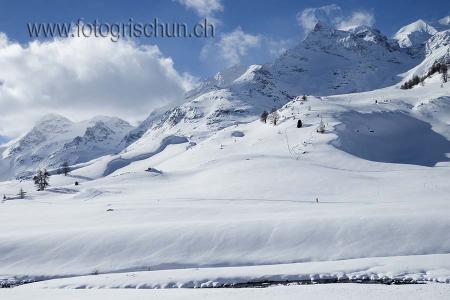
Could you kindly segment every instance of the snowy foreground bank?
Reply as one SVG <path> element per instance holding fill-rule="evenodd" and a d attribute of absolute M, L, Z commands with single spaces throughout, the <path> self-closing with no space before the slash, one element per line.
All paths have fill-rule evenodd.
<path fill-rule="evenodd" d="M 450 285 L 446 284 L 397 285 L 376 285 L 354 284 L 325 284 L 321 285 L 281 286 L 259 289 L 169 289 L 147 290 L 118 289 L 102 290 L 85 290 L 63 289 L 58 290 L 50 289 L 6 289 L 0 290 L 0 298 L 11 300 L 39 299 L 54 300 L 75 300 L 84 299 L 91 300 L 96 299 L 125 300 L 162 299 L 166 300 L 191 299 L 199 300 L 206 299 L 224 300 L 235 299 L 257 299 L 261 300 L 272 299 L 331 299 L 338 300 L 365 299 L 369 300 L 376 299 L 407 299 L 411 300 L 428 299 L 440 300 L 447 299 L 450 292 Z"/>
<path fill-rule="evenodd" d="M 317 283 L 338 281 L 381 282 L 389 282 L 389 278 L 405 282 L 419 282 L 432 281 L 444 283 L 450 283 L 450 254 L 442 254 L 440 255 L 425 255 L 396 257 L 356 259 L 337 261 L 314 262 L 291 264 L 238 267 L 204 268 L 133 272 L 104 274 L 73 277 L 43 281 L 20 286 L 20 288 L 120 288 L 156 289 L 163 288 L 192 288 L 264 286 L 264 283 L 272 284 L 289 282 L 310 283 Z"/>

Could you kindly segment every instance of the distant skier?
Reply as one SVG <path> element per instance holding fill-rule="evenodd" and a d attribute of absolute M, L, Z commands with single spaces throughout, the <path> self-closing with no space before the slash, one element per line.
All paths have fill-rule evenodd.
<path fill-rule="evenodd" d="M 320 199 L 316 198 L 316 203 L 319 203 L 319 200 Z"/>
<path fill-rule="evenodd" d="M 302 121 L 300 120 L 298 120 L 297 124 L 297 128 L 302 128 Z"/>

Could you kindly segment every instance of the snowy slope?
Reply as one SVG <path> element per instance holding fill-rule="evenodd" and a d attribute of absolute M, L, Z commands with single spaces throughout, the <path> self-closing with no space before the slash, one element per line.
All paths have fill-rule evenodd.
<path fill-rule="evenodd" d="M 235 267 L 223 267 L 132 272 L 115 274 L 93 275 L 50 280 L 24 286 L 20 289 L 51 288 L 137 288 L 141 289 L 170 288 L 191 288 L 218 287 L 240 283 L 248 283 L 269 282 L 278 283 L 286 281 L 307 283 L 314 282 L 321 283 L 327 281 L 339 281 L 344 282 L 350 280 L 371 281 L 384 280 L 388 283 L 390 279 L 425 281 L 450 282 L 450 254 L 397 257 L 380 257 L 345 260 L 334 262 L 311 262 L 277 265 L 270 265 Z"/>
<path fill-rule="evenodd" d="M 369 92 L 319 98 L 310 96 L 307 102 L 293 101 L 280 108 L 281 122 L 277 127 L 258 121 L 226 127 L 195 144 L 169 142 L 163 150 L 121 166 L 106 177 L 89 178 L 95 166 L 101 175 L 109 164 L 92 164 L 74 171 L 70 177 L 52 176 L 52 188 L 44 192 L 34 192 L 30 182 L 2 182 L 0 190 L 8 195 L 15 194 L 21 186 L 30 192 L 26 200 L 9 200 L 1 204 L 0 217 L 2 224 L 0 252 L 8 254 L 0 257 L 0 273 L 7 277 L 22 276 L 58 276 L 195 267 L 239 266 L 325 261 L 334 262 L 345 259 L 380 257 L 412 256 L 407 265 L 415 264 L 422 259 L 411 255 L 427 255 L 434 262 L 434 255 L 450 253 L 449 192 L 448 179 L 450 175 L 449 84 L 440 89 L 440 82 L 429 83 L 406 91 L 393 87 Z M 388 137 L 400 145 L 408 141 L 402 159 L 392 161 L 372 156 L 383 151 L 383 141 Z M 434 137 L 418 152 L 428 157 L 428 149 L 439 150 L 441 155 L 433 156 L 433 164 L 418 162 L 408 156 L 416 143 L 419 148 L 424 135 Z M 355 153 L 333 142 L 346 140 L 356 143 L 373 134 L 372 153 Z M 443 269 L 430 279 L 448 280 L 446 264 L 426 265 L 423 274 L 434 269 Z M 130 152 L 147 152 L 150 145 L 135 143 Z M 347 114 L 354 111 L 376 116 L 362 124 L 359 115 Z M 320 134 L 315 131 L 320 121 L 319 114 L 326 124 L 326 134 Z M 410 122 L 430 124 L 416 134 Z M 300 117 L 306 126 L 297 130 L 296 121 Z M 370 269 L 380 263 L 375 260 L 366 268 Z M 38 222 L 31 216 L 46 215 Z M 145 171 L 150 167 L 158 169 L 158 173 Z M 340 125 L 346 125 L 350 130 L 340 130 Z M 377 114 L 387 114 L 388 118 L 379 118 Z M 75 179 L 82 185 L 73 186 Z"/>
<path fill-rule="evenodd" d="M 44 167 L 52 169 L 59 167 L 62 163 L 66 161 L 70 164 L 85 162 L 106 154 L 118 152 L 122 149 L 119 144 L 123 138 L 133 127 L 126 122 L 118 118 L 101 116 L 83 122 L 75 123 L 62 116 L 53 114 L 49 114 L 40 119 L 37 123 L 28 133 L 4 147 L 0 148 L 2 155 L 0 162 L 0 179 L 4 179 L 9 177 L 26 175 L 30 172 L 34 172 L 38 168 Z"/>

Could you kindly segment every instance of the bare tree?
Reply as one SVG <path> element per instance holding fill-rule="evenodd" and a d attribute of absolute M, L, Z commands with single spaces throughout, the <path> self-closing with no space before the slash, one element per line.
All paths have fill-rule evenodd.
<path fill-rule="evenodd" d="M 271 114 L 269 116 L 270 123 L 274 125 L 275 126 L 277 125 L 280 118 L 280 117 L 279 113 L 275 110 L 273 110 Z"/>
<path fill-rule="evenodd" d="M 33 177 L 33 180 L 37 188 L 37 191 L 44 191 L 47 186 L 48 188 L 49 184 L 49 178 L 50 176 L 47 170 L 45 169 L 41 169 L 43 170 L 38 170 L 37 174 Z"/>

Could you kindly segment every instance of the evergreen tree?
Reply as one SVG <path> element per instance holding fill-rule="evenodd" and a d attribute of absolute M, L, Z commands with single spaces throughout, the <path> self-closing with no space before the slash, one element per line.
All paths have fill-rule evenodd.
<path fill-rule="evenodd" d="M 41 169 L 43 170 L 38 170 L 37 174 L 33 177 L 34 184 L 36 185 L 37 189 L 37 191 L 44 191 L 47 186 L 48 188 L 49 184 L 49 178 L 50 176 L 47 170 L 45 169 Z"/>
<path fill-rule="evenodd" d="M 16 195 L 18 195 L 20 199 L 24 199 L 26 195 L 26 192 L 21 188 L 18 194 Z"/>
<path fill-rule="evenodd" d="M 66 177 L 70 171 L 71 171 L 69 165 L 67 161 L 65 162 L 61 165 L 61 171 L 60 175 L 62 172 Z"/>
<path fill-rule="evenodd" d="M 446 64 L 444 64 L 441 66 L 442 80 L 445 84 L 448 80 L 448 68 Z"/>
<path fill-rule="evenodd" d="M 260 117 L 261 122 L 266 123 L 267 123 L 267 119 L 269 115 L 267 111 L 263 111 Z"/>

